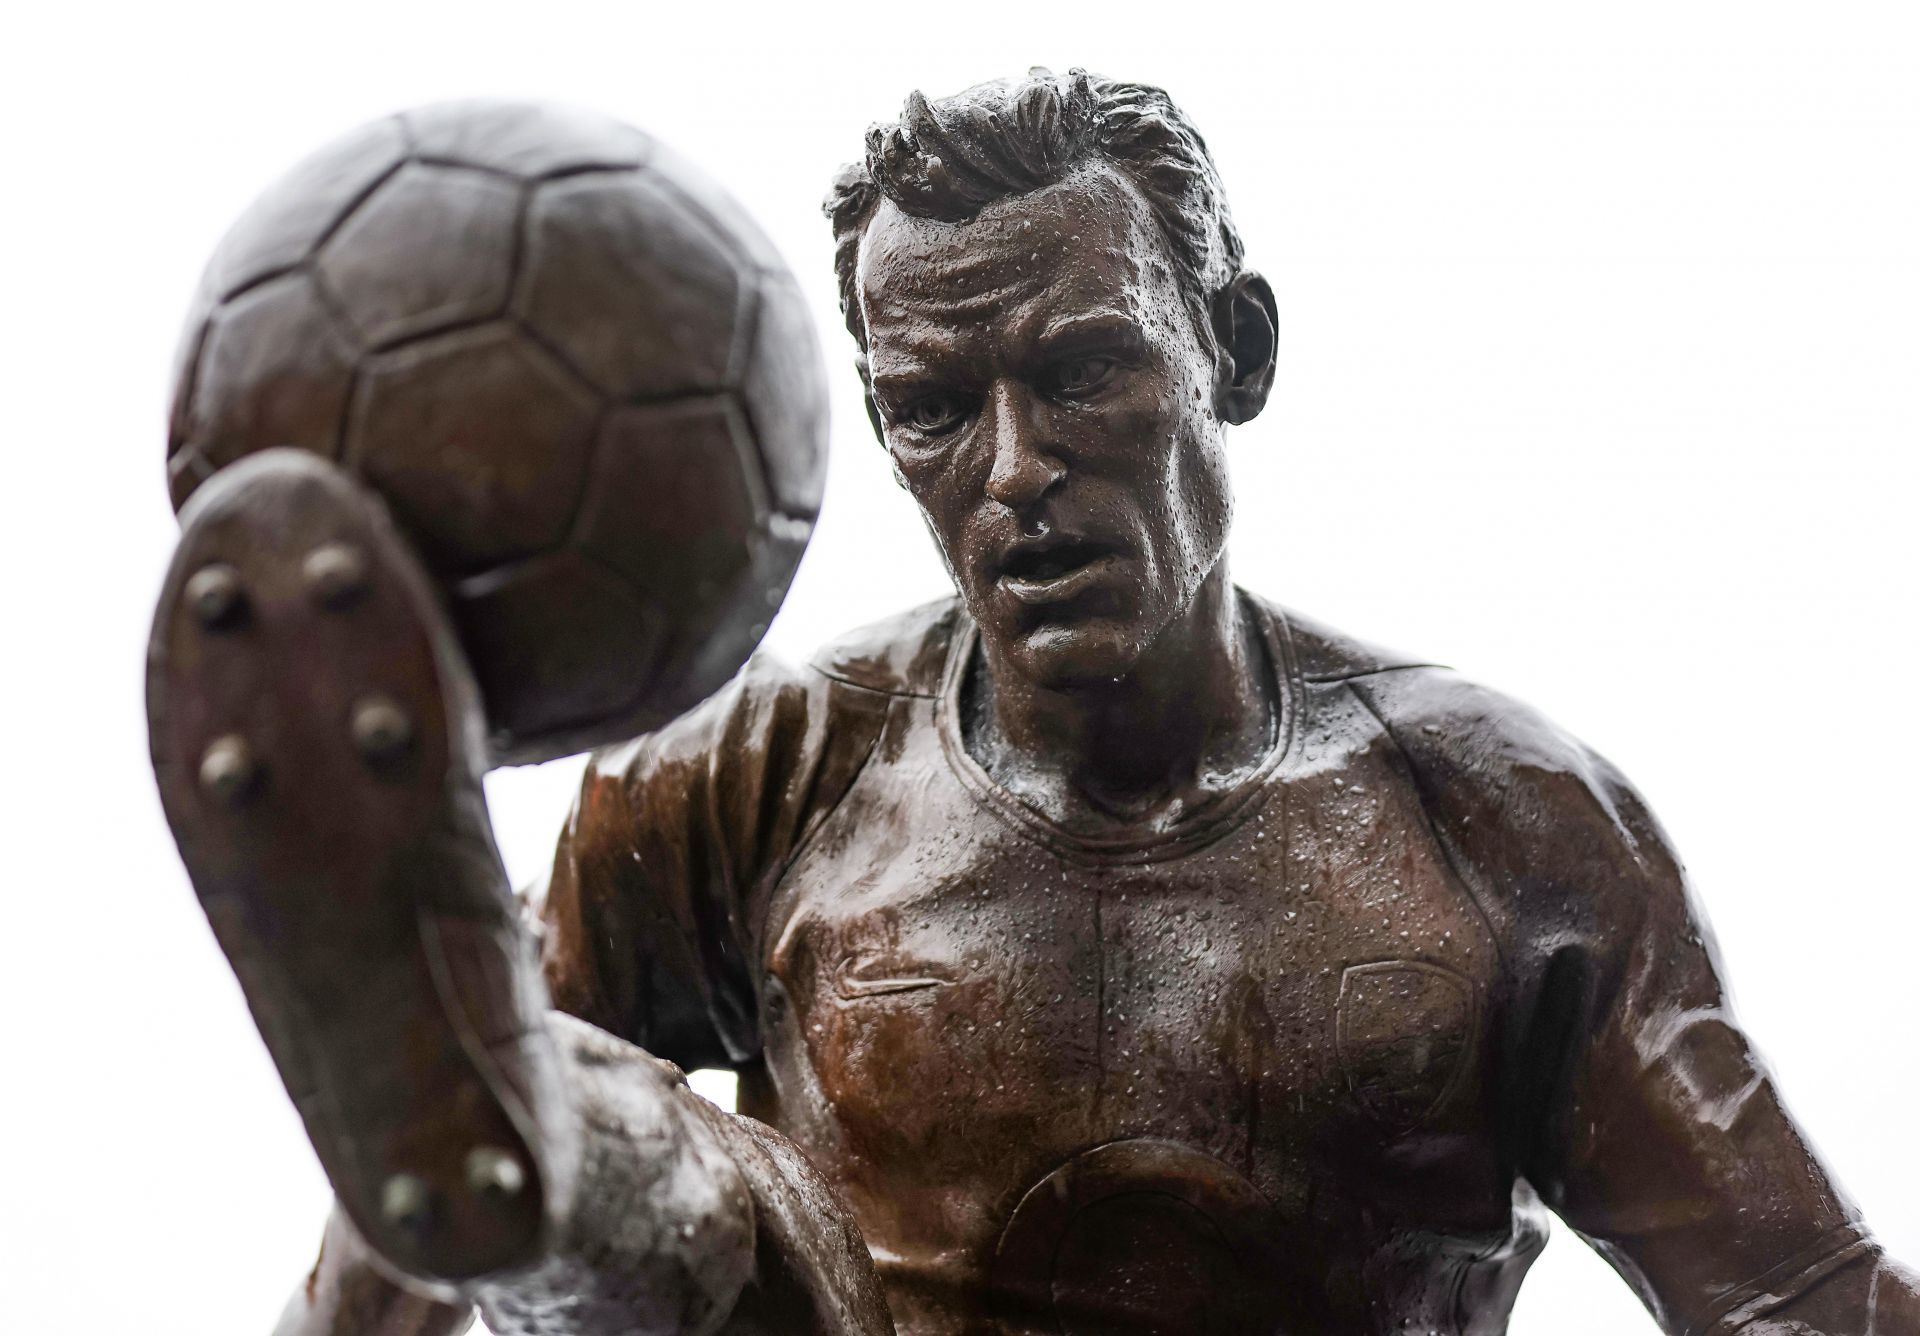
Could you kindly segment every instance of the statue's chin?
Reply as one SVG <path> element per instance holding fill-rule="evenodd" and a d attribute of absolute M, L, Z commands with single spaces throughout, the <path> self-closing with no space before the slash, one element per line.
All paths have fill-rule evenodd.
<path fill-rule="evenodd" d="M 1102 619 L 1029 628 L 1006 642 L 997 660 L 1023 682 L 1042 690 L 1069 692 L 1107 687 L 1132 672 L 1142 648 L 1127 627 Z"/>

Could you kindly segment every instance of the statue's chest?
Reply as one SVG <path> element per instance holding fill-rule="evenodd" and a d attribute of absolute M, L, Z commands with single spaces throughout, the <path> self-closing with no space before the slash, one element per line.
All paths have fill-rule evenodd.
<path fill-rule="evenodd" d="M 932 1192 L 964 1223 L 1095 1146 L 1141 1138 L 1177 1143 L 1232 1168 L 1280 1208 L 1308 1191 L 1313 1161 L 1368 1153 L 1437 1126 L 1464 1126 L 1480 1119 L 1488 985 L 1497 961 L 1488 928 L 1450 872 L 1411 793 L 1372 751 L 1329 767 L 1277 776 L 1214 839 L 1170 857 L 1093 858 L 1031 838 L 955 785 L 920 785 L 909 800 L 865 780 L 785 878 L 771 910 L 765 951 L 768 1055 L 784 1128 L 835 1169 L 856 1200 L 868 1190 L 896 1204 Z"/>

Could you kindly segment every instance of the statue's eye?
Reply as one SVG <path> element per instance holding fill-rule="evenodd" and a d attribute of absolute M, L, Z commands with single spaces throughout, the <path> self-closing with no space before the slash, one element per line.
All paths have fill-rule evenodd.
<path fill-rule="evenodd" d="M 950 394 L 933 394 L 916 400 L 908 406 L 903 415 L 906 422 L 917 431 L 929 434 L 938 434 L 955 426 L 965 414 L 965 406 L 958 396 Z"/>
<path fill-rule="evenodd" d="M 1075 357 L 1057 364 L 1051 369 L 1050 377 L 1055 392 L 1071 395 L 1084 393 L 1097 388 L 1106 382 L 1113 372 L 1116 364 L 1110 357 Z"/>

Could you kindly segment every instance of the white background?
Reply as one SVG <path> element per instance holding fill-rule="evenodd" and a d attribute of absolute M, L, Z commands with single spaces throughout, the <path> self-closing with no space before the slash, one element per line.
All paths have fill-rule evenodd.
<path fill-rule="evenodd" d="M 939 94 L 1040 61 L 1164 83 L 1214 145 L 1253 259 L 1281 304 L 1281 372 L 1269 411 L 1231 439 L 1241 512 L 1232 556 L 1241 581 L 1353 632 L 1432 655 L 1540 705 L 1635 776 L 1687 854 L 1717 926 L 1742 1008 L 1800 1114 L 1892 1249 L 1920 1262 L 1920 1055 L 1915 1052 L 1914 666 L 1920 659 L 1913 524 L 1920 428 L 1920 23 L 1911 4 L 1164 4 L 802 6 L 334 3 L 17 6 L 3 22 L 4 280 L 4 773 L 6 912 L 0 985 L 0 1327 L 31 1336 L 264 1333 L 309 1260 L 326 1204 L 324 1185 L 177 863 L 145 764 L 140 662 L 150 605 L 173 538 L 161 470 L 166 367 L 188 291 L 223 225 L 290 159 L 362 119 L 424 99 L 479 93 L 560 97 L 599 106 L 653 129 L 732 186 L 775 236 L 813 297 L 835 375 L 836 455 L 820 533 L 772 639 L 787 654 L 943 589 L 930 546 L 866 431 L 836 314 L 819 198 L 832 171 L 913 86 Z M 1520 1301 L 1521 1336 L 1651 1331 L 1624 1286 L 1562 1229 Z M 540 869 L 578 767 L 562 763 L 494 777 L 495 816 L 516 877 Z"/>

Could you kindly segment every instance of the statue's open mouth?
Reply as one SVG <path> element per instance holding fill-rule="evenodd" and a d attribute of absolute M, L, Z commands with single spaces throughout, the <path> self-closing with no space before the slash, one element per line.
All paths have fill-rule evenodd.
<path fill-rule="evenodd" d="M 1063 536 L 1018 544 L 1001 564 L 999 582 L 1002 588 L 1024 603 L 1048 603 L 1066 601 L 1086 591 L 1120 560 L 1120 550 L 1111 544 Z"/>
<path fill-rule="evenodd" d="M 1067 534 L 1051 534 L 1044 537 L 1023 539 L 1010 546 L 1000 565 L 1001 576 L 1020 580 L 1043 581 L 1057 578 L 1106 557 L 1118 555 L 1121 550 L 1118 544 Z"/>

